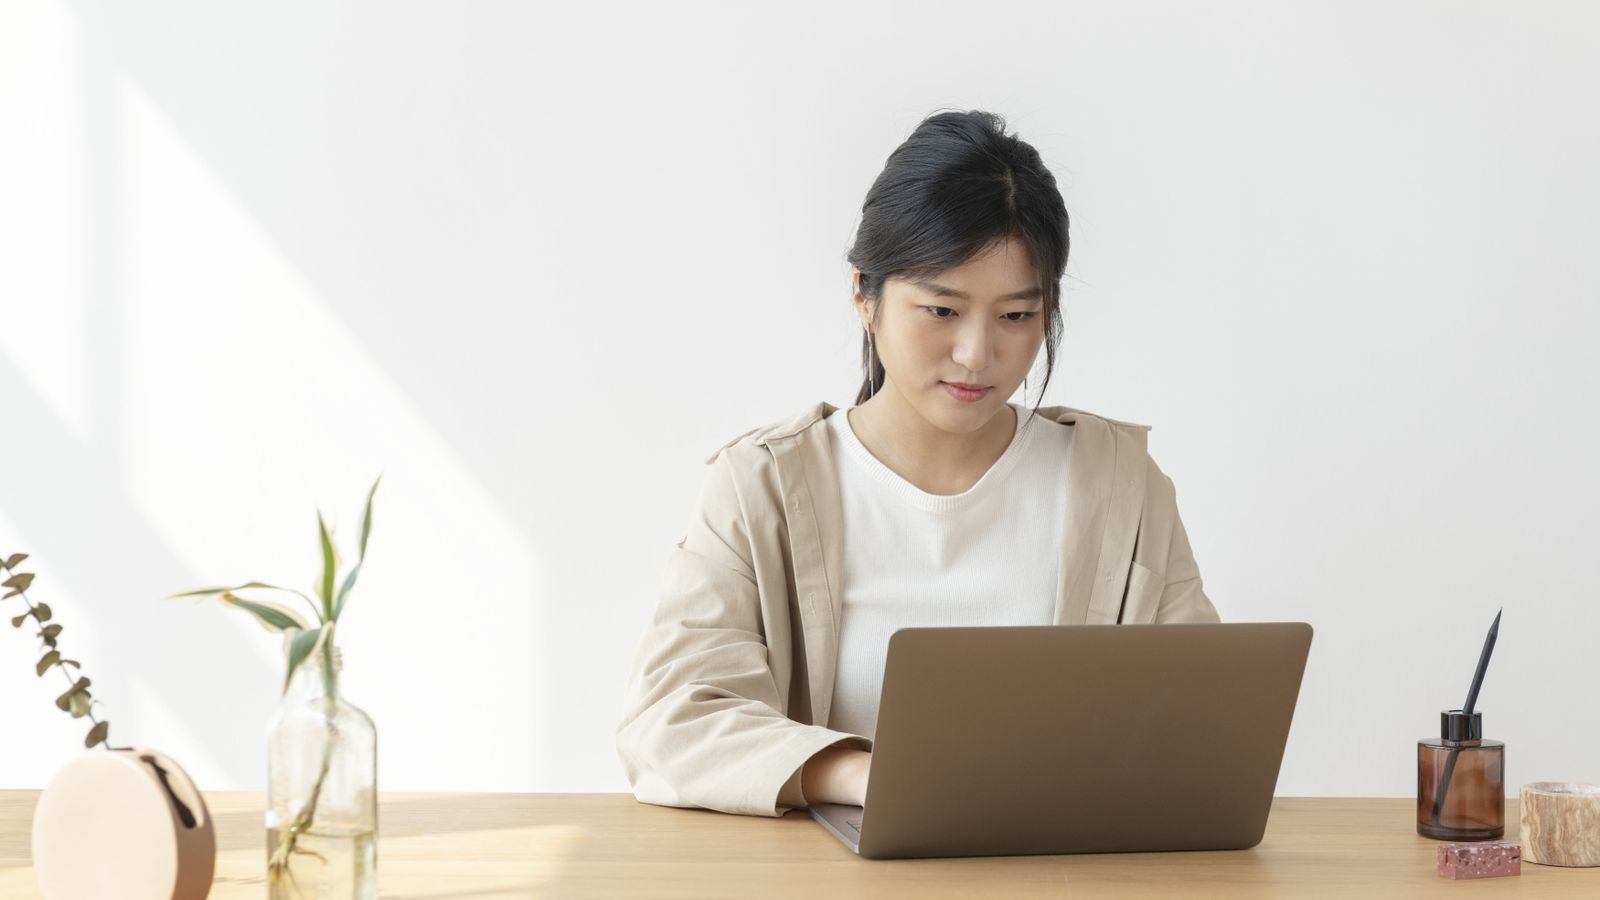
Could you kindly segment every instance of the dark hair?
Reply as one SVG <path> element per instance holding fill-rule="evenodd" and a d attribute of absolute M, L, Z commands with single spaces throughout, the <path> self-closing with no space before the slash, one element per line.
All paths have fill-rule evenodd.
<path fill-rule="evenodd" d="M 940 111 L 928 116 L 891 155 L 869 190 L 862 208 L 863 217 L 846 259 L 860 272 L 860 291 L 872 304 L 872 323 L 877 321 L 884 282 L 889 276 L 926 277 L 966 262 L 1009 236 L 1024 242 L 1038 271 L 1043 293 L 1047 366 L 1044 386 L 1048 386 L 1062 330 L 1059 287 L 1069 252 L 1068 215 L 1055 181 L 1034 147 L 1014 135 L 1006 135 L 1004 118 L 992 112 L 976 111 Z M 864 403 L 885 380 L 882 364 L 864 333 L 862 338 L 863 380 L 855 403 Z"/>

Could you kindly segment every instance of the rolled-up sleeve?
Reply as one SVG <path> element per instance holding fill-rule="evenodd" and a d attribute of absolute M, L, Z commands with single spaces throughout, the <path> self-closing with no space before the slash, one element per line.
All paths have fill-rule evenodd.
<path fill-rule="evenodd" d="M 664 806 L 703 808 L 738 814 L 776 816 L 803 803 L 799 770 L 819 750 L 835 744 L 871 749 L 866 738 L 788 719 L 783 692 L 768 664 L 761 605 L 749 535 L 727 452 L 714 459 L 686 535 L 670 552 L 659 586 L 659 600 L 637 650 L 616 735 L 618 756 L 637 800 Z"/>

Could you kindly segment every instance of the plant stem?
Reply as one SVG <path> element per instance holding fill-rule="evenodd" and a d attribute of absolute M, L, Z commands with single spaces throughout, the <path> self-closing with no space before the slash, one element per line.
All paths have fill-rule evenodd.
<path fill-rule="evenodd" d="M 324 642 L 321 650 L 322 662 L 323 702 L 328 734 L 324 744 L 318 776 L 305 803 L 281 838 L 278 846 L 269 860 L 269 876 L 274 882 L 286 876 L 293 880 L 290 870 L 291 856 L 296 850 L 297 839 L 300 834 L 311 830 L 321 790 L 330 770 L 333 748 L 338 735 L 334 720 L 337 683 L 334 669 L 333 646 L 330 640 Z"/>

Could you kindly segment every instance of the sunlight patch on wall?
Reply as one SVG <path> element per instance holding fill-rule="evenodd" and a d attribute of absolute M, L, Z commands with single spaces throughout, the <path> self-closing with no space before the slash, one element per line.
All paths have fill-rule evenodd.
<path fill-rule="evenodd" d="M 321 505 L 343 550 L 353 557 L 365 491 L 379 471 L 385 477 L 375 505 L 371 555 L 342 622 L 350 691 L 393 734 L 424 742 L 405 781 L 426 782 L 427 741 L 459 746 L 471 725 L 492 726 L 498 756 L 509 771 L 543 768 L 533 723 L 542 721 L 540 671 L 522 651 L 539 634 L 539 570 L 524 536 L 305 281 L 155 104 L 127 79 L 117 78 L 116 91 L 123 276 L 118 288 L 124 357 L 123 476 L 140 509 L 176 556 L 207 583 L 256 579 L 310 590 L 318 568 L 314 506 Z M 281 644 L 241 617 L 237 625 L 281 668 Z M 494 683 L 511 683 L 530 700 L 511 713 L 501 708 Z M 438 718 L 413 724 L 398 717 L 424 709 L 438 710 Z M 486 780 L 510 783 L 505 774 L 487 764 L 477 773 Z M 388 755 L 385 769 L 408 766 L 405 756 Z"/>

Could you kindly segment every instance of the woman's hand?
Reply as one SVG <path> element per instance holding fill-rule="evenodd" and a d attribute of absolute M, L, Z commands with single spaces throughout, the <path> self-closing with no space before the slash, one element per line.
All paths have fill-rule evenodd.
<path fill-rule="evenodd" d="M 804 766 L 801 777 L 801 791 L 807 803 L 826 802 L 864 806 L 865 795 L 872 755 L 869 751 L 834 746 L 818 751 Z"/>

